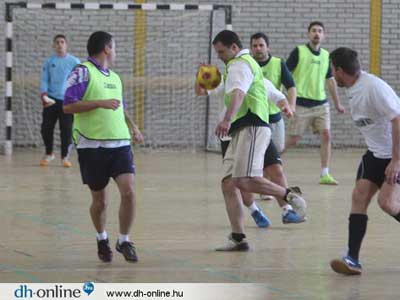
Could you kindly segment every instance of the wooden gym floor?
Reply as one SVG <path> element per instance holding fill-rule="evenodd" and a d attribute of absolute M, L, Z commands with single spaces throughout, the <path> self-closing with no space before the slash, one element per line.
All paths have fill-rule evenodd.
<path fill-rule="evenodd" d="M 137 215 L 131 235 L 137 246 L 140 261 L 135 264 L 126 263 L 120 255 L 114 251 L 114 261 L 109 264 L 102 263 L 97 259 L 95 233 L 89 217 L 90 194 L 86 186 L 82 185 L 75 154 L 73 169 L 63 169 L 58 158 L 50 166 L 42 168 L 38 166 L 41 154 L 38 150 L 17 150 L 12 157 L 0 156 L 0 216 L 1 220 L 0 241 L 0 282 L 162 282 L 261 283 L 265 294 L 250 299 L 303 299 L 307 300 L 336 299 L 398 299 L 400 292 L 400 253 L 399 224 L 382 212 L 374 201 L 370 208 L 368 229 L 361 253 L 364 272 L 360 277 L 347 277 L 336 274 L 330 270 L 329 261 L 344 252 L 347 242 L 347 230 L 351 191 L 362 150 L 333 151 L 331 171 L 341 184 L 337 186 L 318 186 L 319 164 L 318 149 L 292 150 L 284 156 L 284 165 L 290 184 L 301 186 L 309 206 L 307 223 L 295 225 L 282 225 L 280 209 L 274 201 L 257 201 L 272 222 L 272 226 L 267 229 L 257 228 L 247 211 L 246 232 L 251 248 L 249 253 L 218 253 L 212 250 L 226 241 L 229 229 L 224 203 L 219 187 L 221 159 L 217 153 L 145 153 L 138 150 L 135 156 L 137 171 Z M 115 185 L 112 181 L 109 186 L 108 231 L 113 247 L 118 236 L 118 193 Z"/>

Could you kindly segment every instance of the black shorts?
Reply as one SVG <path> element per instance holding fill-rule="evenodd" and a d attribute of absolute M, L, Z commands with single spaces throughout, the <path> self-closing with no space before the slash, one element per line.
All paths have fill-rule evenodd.
<path fill-rule="evenodd" d="M 112 148 L 97 148 L 93 149 L 89 148 L 81 149 L 77 149 L 78 153 L 78 157 L 82 179 L 83 183 L 88 185 L 90 189 L 96 191 L 104 189 L 108 184 L 110 177 L 115 178 L 122 174 L 131 173 L 135 174 L 135 168 L 132 151 L 130 146 L 122 146 L 124 147 Z"/>
<path fill-rule="evenodd" d="M 265 153 L 264 160 L 264 168 L 275 164 L 279 164 L 282 165 L 282 161 L 276 148 L 274 144 L 271 140 L 269 145 Z M 224 158 L 227 149 L 229 145 L 229 141 L 221 141 L 221 147 L 222 157 Z"/>
<path fill-rule="evenodd" d="M 383 184 L 385 180 L 385 172 L 386 168 L 392 159 L 386 159 L 376 158 L 371 151 L 368 150 L 363 156 L 358 169 L 357 174 L 357 180 L 361 179 L 365 179 L 370 181 L 376 184 L 380 189 Z"/>

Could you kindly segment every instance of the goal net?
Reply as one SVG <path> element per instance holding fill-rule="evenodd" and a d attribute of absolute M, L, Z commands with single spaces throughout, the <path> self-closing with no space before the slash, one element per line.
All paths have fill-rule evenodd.
<path fill-rule="evenodd" d="M 210 47 L 211 37 L 227 26 L 226 7 L 214 5 L 163 5 L 147 4 L 143 5 L 123 4 L 98 5 L 93 4 L 50 4 L 20 7 L 16 5 L 12 10 L 12 118 L 12 145 L 23 147 L 38 147 L 43 145 L 40 130 L 42 119 L 42 108 L 39 96 L 42 64 L 52 53 L 52 39 L 57 34 L 64 34 L 68 41 L 68 52 L 85 61 L 87 57 L 86 42 L 91 33 L 100 30 L 112 33 L 115 39 L 117 56 L 114 69 L 121 77 L 124 84 L 124 98 L 129 114 L 142 130 L 145 138 L 144 148 L 159 150 L 198 150 L 216 147 L 213 133 L 221 103 L 216 99 L 195 96 L 193 87 L 198 64 L 203 62 L 221 65 Z M 54 135 L 56 145 L 60 143 L 58 125 Z"/>

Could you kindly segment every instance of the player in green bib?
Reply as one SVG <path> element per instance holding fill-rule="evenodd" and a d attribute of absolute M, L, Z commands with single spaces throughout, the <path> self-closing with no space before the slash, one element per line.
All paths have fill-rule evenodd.
<path fill-rule="evenodd" d="M 329 166 L 331 154 L 331 145 L 330 112 L 329 105 L 325 91 L 325 83 L 328 88 L 333 100 L 335 107 L 339 113 L 344 113 L 345 109 L 341 104 L 337 92 L 337 87 L 329 65 L 329 52 L 321 47 L 321 43 L 324 38 L 324 26 L 321 22 L 315 21 L 309 24 L 308 32 L 309 43 L 296 47 L 291 53 L 287 61 L 287 65 L 294 78 L 297 90 L 296 110 L 294 118 L 289 121 L 288 130 L 288 138 L 286 142 L 286 149 L 296 145 L 301 139 L 307 128 L 311 127 L 314 134 L 318 134 L 321 142 L 320 149 L 321 167 L 320 184 L 337 185 L 338 183 L 335 179 L 329 172 Z"/>
<path fill-rule="evenodd" d="M 129 118 L 124 109 L 122 82 L 118 74 L 110 69 L 114 62 L 116 56 L 114 39 L 110 33 L 99 31 L 92 34 L 88 40 L 87 47 L 89 57 L 87 61 L 78 66 L 69 76 L 66 94 L 64 101 L 64 113 L 74 113 L 73 138 L 76 145 L 83 183 L 88 185 L 92 198 L 90 213 L 96 232 L 99 259 L 105 262 L 111 262 L 113 255 L 105 228 L 106 222 L 106 210 L 108 202 L 106 194 L 106 188 L 110 178 L 114 179 L 118 187 L 121 200 L 119 214 L 119 226 L 120 234 L 116 244 L 116 250 L 122 254 L 127 261 L 135 263 L 138 259 L 134 244 L 130 240 L 128 235 L 133 222 L 136 207 L 135 184 L 135 169 L 131 145 L 131 136 L 138 142 L 143 142 L 142 134 Z"/>
<path fill-rule="evenodd" d="M 215 250 L 220 251 L 248 251 L 249 247 L 244 232 L 244 216 L 240 191 L 249 193 L 270 194 L 283 199 L 299 209 L 304 218 L 306 205 L 304 199 L 291 191 L 273 183 L 263 177 L 264 155 L 270 141 L 271 133 L 269 126 L 269 120 L 268 99 L 261 68 L 251 56 L 248 49 L 243 49 L 242 44 L 236 33 L 228 30 L 223 30 L 216 35 L 213 41 L 213 46 L 218 56 L 225 64 L 224 84 L 225 92 L 224 101 L 227 108 L 222 121 L 218 125 L 214 133 L 221 139 L 225 139 L 228 135 L 232 138 L 229 144 L 223 159 L 223 168 L 224 174 L 222 179 L 221 186 L 232 231 L 227 244 Z"/>

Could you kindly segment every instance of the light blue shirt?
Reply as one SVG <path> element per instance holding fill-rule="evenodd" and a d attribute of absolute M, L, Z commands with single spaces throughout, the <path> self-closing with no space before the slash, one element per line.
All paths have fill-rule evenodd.
<path fill-rule="evenodd" d="M 74 69 L 76 65 L 80 63 L 80 60 L 73 55 L 67 54 L 63 57 L 58 56 L 54 54 L 50 57 L 44 62 L 42 70 L 41 87 L 41 93 L 46 93 L 52 98 L 63 101 L 66 88 L 66 82 L 70 72 Z"/>

